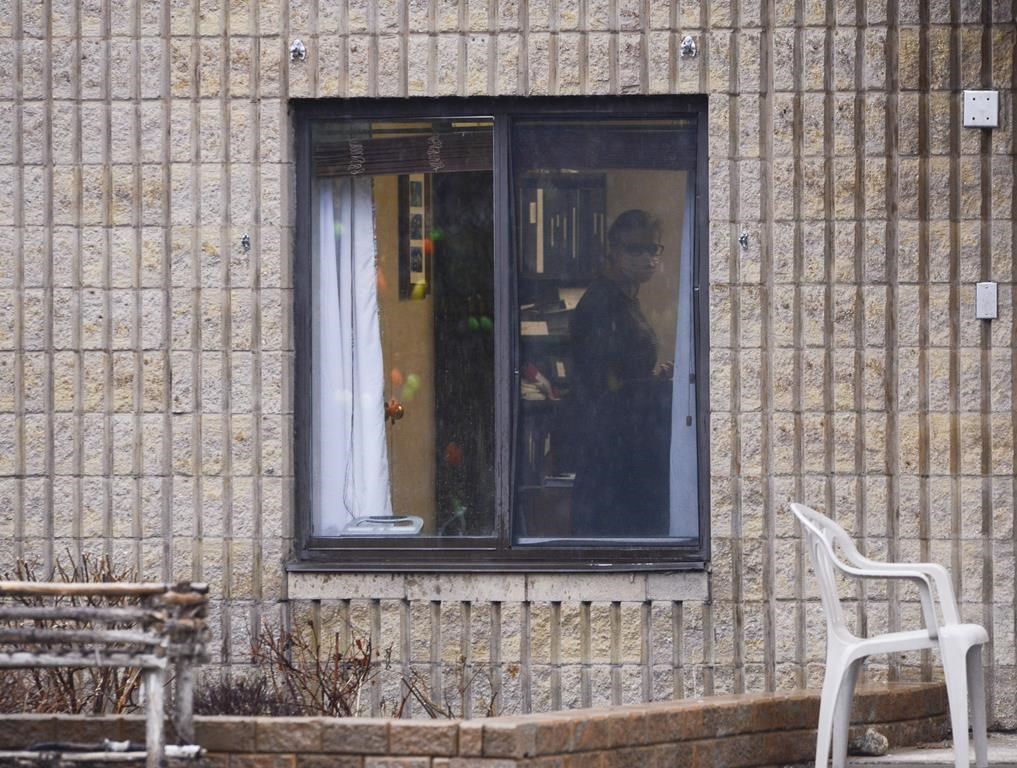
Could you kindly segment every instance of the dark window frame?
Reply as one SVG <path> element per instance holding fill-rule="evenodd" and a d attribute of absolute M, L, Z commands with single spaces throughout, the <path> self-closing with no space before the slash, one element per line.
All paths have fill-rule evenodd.
<path fill-rule="evenodd" d="M 708 177 L 707 102 L 705 96 L 617 97 L 533 97 L 310 100 L 293 98 L 289 105 L 294 138 L 296 193 L 296 239 L 293 257 L 293 326 L 295 353 L 294 432 L 295 561 L 288 566 L 291 571 L 365 571 L 386 572 L 523 571 L 534 572 L 703 569 L 710 558 L 709 344 L 708 299 Z M 513 387 L 518 386 L 517 343 L 518 309 L 515 302 L 517 265 L 512 239 L 513 195 L 510 186 L 510 141 L 512 120 L 555 117 L 637 117 L 694 116 L 697 121 L 695 250 L 693 260 L 693 303 L 699 472 L 699 540 L 662 545 L 623 540 L 599 546 L 513 545 L 511 528 L 514 484 L 513 448 L 516 423 Z M 311 125 L 316 121 L 480 116 L 495 118 L 493 167 L 495 212 L 494 236 L 495 346 L 495 529 L 492 537 L 316 538 L 310 535 L 313 454 L 310 437 L 313 415 L 311 401 Z"/>

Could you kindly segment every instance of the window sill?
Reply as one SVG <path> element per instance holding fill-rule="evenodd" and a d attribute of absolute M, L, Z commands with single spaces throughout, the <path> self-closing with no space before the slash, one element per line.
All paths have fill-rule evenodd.
<path fill-rule="evenodd" d="M 633 602 L 658 601 L 703 601 L 709 599 L 709 578 L 707 569 L 675 571 L 634 570 L 607 572 L 569 572 L 539 573 L 530 568 L 528 572 L 515 571 L 458 573 L 410 572 L 329 572 L 324 568 L 304 563 L 299 570 L 291 569 L 288 575 L 288 592 L 291 599 L 327 600 L 346 599 L 389 599 L 488 602 L 547 602 L 610 601 Z"/>

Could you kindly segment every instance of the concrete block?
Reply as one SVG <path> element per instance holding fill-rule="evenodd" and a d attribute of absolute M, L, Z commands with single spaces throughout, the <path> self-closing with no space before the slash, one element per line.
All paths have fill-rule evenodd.
<path fill-rule="evenodd" d="M 317 752 L 322 750 L 322 722 L 316 719 L 302 718 L 272 717 L 274 718 L 255 718 L 256 736 L 256 746 L 259 752 Z"/>
<path fill-rule="evenodd" d="M 389 729 L 389 751 L 396 755 L 438 755 L 451 756 L 457 754 L 458 744 L 458 726 L 457 722 L 437 721 L 392 720 Z"/>
<path fill-rule="evenodd" d="M 381 719 L 355 718 L 343 718 L 341 719 L 324 719 L 320 722 L 321 734 L 321 750 L 327 753 L 384 754 L 389 748 L 389 721 Z"/>
<path fill-rule="evenodd" d="M 240 753 L 254 751 L 256 742 L 255 735 L 255 719 L 247 717 L 199 717 L 195 718 L 195 741 L 210 752 Z"/>
<path fill-rule="evenodd" d="M 534 574 L 526 576 L 526 596 L 530 602 L 600 600 L 627 601 L 641 602 L 646 599 L 646 575 L 637 573 L 630 574 Z"/>

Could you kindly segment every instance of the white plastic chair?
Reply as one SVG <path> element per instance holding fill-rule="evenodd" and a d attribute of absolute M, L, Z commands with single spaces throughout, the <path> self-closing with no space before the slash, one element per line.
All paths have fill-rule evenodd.
<path fill-rule="evenodd" d="M 868 655 L 940 648 L 948 694 L 956 768 L 968 768 L 968 701 L 970 695 L 971 713 L 977 768 L 988 767 L 985 705 L 981 645 L 988 641 L 988 632 L 981 625 L 960 623 L 956 601 L 948 572 L 940 565 L 927 563 L 909 564 L 877 562 L 865 557 L 859 552 L 850 536 L 832 520 L 801 504 L 791 503 L 791 509 L 802 525 L 805 541 L 813 563 L 827 620 L 827 657 L 817 737 L 816 768 L 826 768 L 832 740 L 833 768 L 846 768 L 851 699 L 861 666 Z M 837 592 L 835 571 L 858 578 L 903 579 L 917 584 L 926 626 L 922 629 L 888 633 L 866 638 L 857 637 L 847 628 Z M 942 619 L 937 618 L 933 594 L 938 595 Z M 838 556 L 837 547 L 846 562 Z"/>

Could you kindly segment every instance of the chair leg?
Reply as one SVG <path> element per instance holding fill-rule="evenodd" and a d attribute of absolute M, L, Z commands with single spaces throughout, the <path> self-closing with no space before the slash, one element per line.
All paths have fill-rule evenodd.
<path fill-rule="evenodd" d="M 962 646 L 943 643 L 941 647 L 943 664 L 947 689 L 954 746 L 955 768 L 969 768 L 968 711 L 968 695 L 966 649 Z"/>
<path fill-rule="evenodd" d="M 988 767 L 984 675 L 981 654 L 981 645 L 975 645 L 968 650 L 967 657 L 967 673 L 971 712 L 972 729 L 976 760 L 976 768 L 984 768 Z"/>
<path fill-rule="evenodd" d="M 836 708 L 834 714 L 832 746 L 832 758 L 833 768 L 846 768 L 847 762 L 847 753 L 851 706 L 855 687 L 864 659 L 858 659 L 848 664 L 842 679 L 836 701 Z"/>
<path fill-rule="evenodd" d="M 821 698 L 819 720 L 817 731 L 817 739 L 815 768 L 827 768 L 831 744 L 831 739 L 837 708 L 839 694 L 845 674 L 844 664 L 831 660 L 828 655 Z"/>

